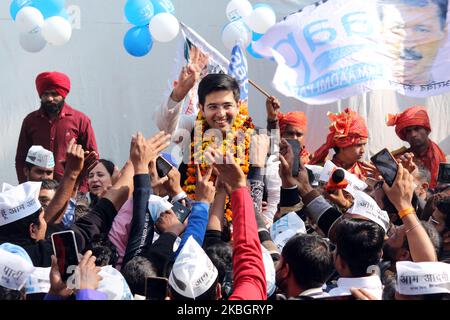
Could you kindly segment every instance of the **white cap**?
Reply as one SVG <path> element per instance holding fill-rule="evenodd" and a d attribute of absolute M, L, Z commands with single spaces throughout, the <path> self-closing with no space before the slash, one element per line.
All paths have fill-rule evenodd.
<path fill-rule="evenodd" d="M 45 168 L 54 168 L 55 164 L 53 153 L 51 151 L 47 150 L 41 146 L 32 146 L 29 150 L 26 158 L 26 162 L 27 162 L 34 165 Z"/>
<path fill-rule="evenodd" d="M 293 230 L 294 234 L 301 233 L 306 233 L 306 228 L 305 224 L 301 218 L 294 212 L 290 212 L 278 220 L 271 226 L 270 230 L 271 238 L 276 239 L 279 235 L 288 230 Z"/>
<path fill-rule="evenodd" d="M 387 212 L 380 209 L 378 205 L 374 199 L 364 192 L 355 190 L 354 195 L 354 201 L 353 206 L 346 213 L 359 215 L 364 217 L 378 224 L 387 232 L 390 224 L 390 219 Z"/>
<path fill-rule="evenodd" d="M 102 278 L 97 289 L 97 291 L 105 293 L 108 297 L 107 300 L 134 300 L 133 296 L 129 287 L 126 281 L 121 273 L 110 265 L 102 267 L 99 274 Z"/>
<path fill-rule="evenodd" d="M 25 294 L 48 293 L 51 286 L 50 279 L 50 275 L 51 267 L 45 268 L 36 267 L 34 272 L 30 276 L 25 284 Z"/>
<path fill-rule="evenodd" d="M 41 182 L 26 182 L 10 189 L 4 192 L 0 193 L 0 226 L 6 225 L 26 217 L 38 211 L 41 207 L 38 197 L 41 186 Z"/>
<path fill-rule="evenodd" d="M 169 284 L 177 293 L 183 296 L 194 299 L 207 291 L 214 283 L 218 275 L 217 269 L 204 251 L 191 235 L 186 241 L 175 262 L 169 277 Z"/>
<path fill-rule="evenodd" d="M 450 264 L 439 262 L 424 262 L 416 263 L 408 261 L 402 261 L 396 263 L 397 277 L 397 290 L 400 294 L 407 295 L 423 295 L 427 294 L 450 293 Z"/>
<path fill-rule="evenodd" d="M 24 285 L 28 278 L 35 269 L 32 263 L 31 263 L 19 255 L 0 249 L 0 286 L 13 290 L 20 290 Z"/>
<path fill-rule="evenodd" d="M 148 203 L 148 208 L 150 212 L 153 222 L 156 222 L 161 214 L 162 213 L 171 209 L 173 206 L 166 198 L 158 197 L 160 196 L 150 195 Z"/>

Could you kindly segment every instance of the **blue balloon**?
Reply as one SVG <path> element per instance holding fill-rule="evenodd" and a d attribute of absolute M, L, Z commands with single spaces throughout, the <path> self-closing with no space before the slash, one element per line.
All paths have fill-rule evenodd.
<path fill-rule="evenodd" d="M 125 6 L 125 15 L 128 21 L 133 24 L 137 26 L 143 26 L 148 25 L 150 20 L 154 14 L 154 8 L 152 4 L 151 0 L 128 0 Z"/>
<path fill-rule="evenodd" d="M 252 56 L 257 59 L 263 59 L 264 57 L 254 51 L 252 47 L 252 43 L 250 43 L 246 50 Z M 252 41 L 257 41 L 264 35 L 262 34 L 261 34 L 253 32 L 252 35 Z"/>
<path fill-rule="evenodd" d="M 175 8 L 171 0 L 151 0 L 152 3 L 154 8 L 155 15 L 159 13 L 163 13 L 166 12 L 170 13 L 174 15 L 175 11 Z"/>
<path fill-rule="evenodd" d="M 33 2 L 32 6 L 40 10 L 45 19 L 46 19 L 53 16 L 58 16 L 60 12 L 64 9 L 65 4 L 65 0 L 33 0 Z"/>
<path fill-rule="evenodd" d="M 125 35 L 123 45 L 127 52 L 131 55 L 135 57 L 140 57 L 144 56 L 150 52 L 153 45 L 153 41 L 149 30 L 147 26 L 139 27 L 137 26 L 130 29 Z"/>
<path fill-rule="evenodd" d="M 30 6 L 33 4 L 33 0 L 14 0 L 11 2 L 10 9 L 10 14 L 13 20 L 15 20 L 17 14 L 23 7 Z"/>

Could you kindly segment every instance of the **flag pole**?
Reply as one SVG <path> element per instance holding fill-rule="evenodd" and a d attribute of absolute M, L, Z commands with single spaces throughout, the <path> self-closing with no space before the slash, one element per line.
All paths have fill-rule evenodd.
<path fill-rule="evenodd" d="M 248 80 L 251 85 L 264 95 L 268 98 L 271 96 L 268 92 L 263 89 L 257 84 L 253 81 L 249 79 L 250 80 Z"/>

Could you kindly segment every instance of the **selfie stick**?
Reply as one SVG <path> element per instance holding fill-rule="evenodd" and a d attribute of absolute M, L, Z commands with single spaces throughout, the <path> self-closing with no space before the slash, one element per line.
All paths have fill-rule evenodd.
<path fill-rule="evenodd" d="M 268 98 L 271 96 L 268 92 L 263 89 L 253 81 L 249 79 L 250 80 L 248 80 L 250 84 L 254 87 L 260 92 Z"/>

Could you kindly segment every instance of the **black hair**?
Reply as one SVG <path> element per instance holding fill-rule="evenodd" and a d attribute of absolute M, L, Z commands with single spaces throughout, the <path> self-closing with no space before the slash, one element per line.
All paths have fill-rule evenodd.
<path fill-rule="evenodd" d="M 19 241 L 27 240 L 31 240 L 29 228 L 31 224 L 36 225 L 39 229 L 40 223 L 39 217 L 42 211 L 42 207 L 39 210 L 28 216 L 21 219 L 5 225 L 0 226 L 0 242 L 9 242 L 14 243 Z"/>
<path fill-rule="evenodd" d="M 109 160 L 103 159 L 101 159 L 97 162 L 103 164 L 110 176 L 112 176 L 114 172 L 115 166 L 115 164 Z"/>
<path fill-rule="evenodd" d="M 116 248 L 113 244 L 109 239 L 107 234 L 103 233 L 101 234 L 97 234 L 91 239 L 91 243 L 86 247 L 86 250 L 91 250 L 93 254 L 96 258 L 95 264 L 98 266 L 112 265 L 114 268 L 118 259 L 118 253 Z"/>
<path fill-rule="evenodd" d="M 42 189 L 49 190 L 56 190 L 59 186 L 59 182 L 55 180 L 47 179 L 46 180 L 42 180 L 41 191 Z"/>
<path fill-rule="evenodd" d="M 209 74 L 200 81 L 198 91 L 199 104 L 204 106 L 207 95 L 213 92 L 222 91 L 232 91 L 233 93 L 234 99 L 237 103 L 240 99 L 240 90 L 239 85 L 236 80 L 232 77 L 228 75 L 224 74 Z"/>
<path fill-rule="evenodd" d="M 11 301 L 16 300 L 25 300 L 25 296 L 23 292 L 23 291 L 9 289 L 4 287 L 0 286 L 0 301 L 7 300 Z"/>
<path fill-rule="evenodd" d="M 362 277 L 367 276 L 368 267 L 378 264 L 381 257 L 380 254 L 382 250 L 384 240 L 385 232 L 379 225 L 371 221 L 358 219 L 343 219 L 336 228 L 336 254 L 342 258 L 348 266 L 353 277 Z"/>
<path fill-rule="evenodd" d="M 222 287 L 222 297 L 227 298 L 231 294 L 233 287 L 233 269 L 232 252 L 232 248 L 229 243 L 225 242 L 221 240 L 218 240 L 213 242 L 204 248 L 205 252 L 208 256 L 218 271 L 218 281 Z"/>
<path fill-rule="evenodd" d="M 132 293 L 140 295 L 145 297 L 145 286 L 146 278 L 151 277 L 157 277 L 157 271 L 153 264 L 146 258 L 142 256 L 136 256 L 128 262 L 122 267 L 121 272 L 129 286 Z"/>
<path fill-rule="evenodd" d="M 441 199 L 437 201 L 436 206 L 437 209 L 444 215 L 445 215 L 445 228 L 448 229 L 450 228 L 450 196 L 448 196 L 446 197 Z"/>
<path fill-rule="evenodd" d="M 331 274 L 333 270 L 333 258 L 327 241 L 316 235 L 306 234 L 303 234 L 292 237 L 283 248 L 282 253 L 283 259 L 289 267 L 292 272 L 297 283 L 301 288 L 305 290 L 322 286 Z"/>

